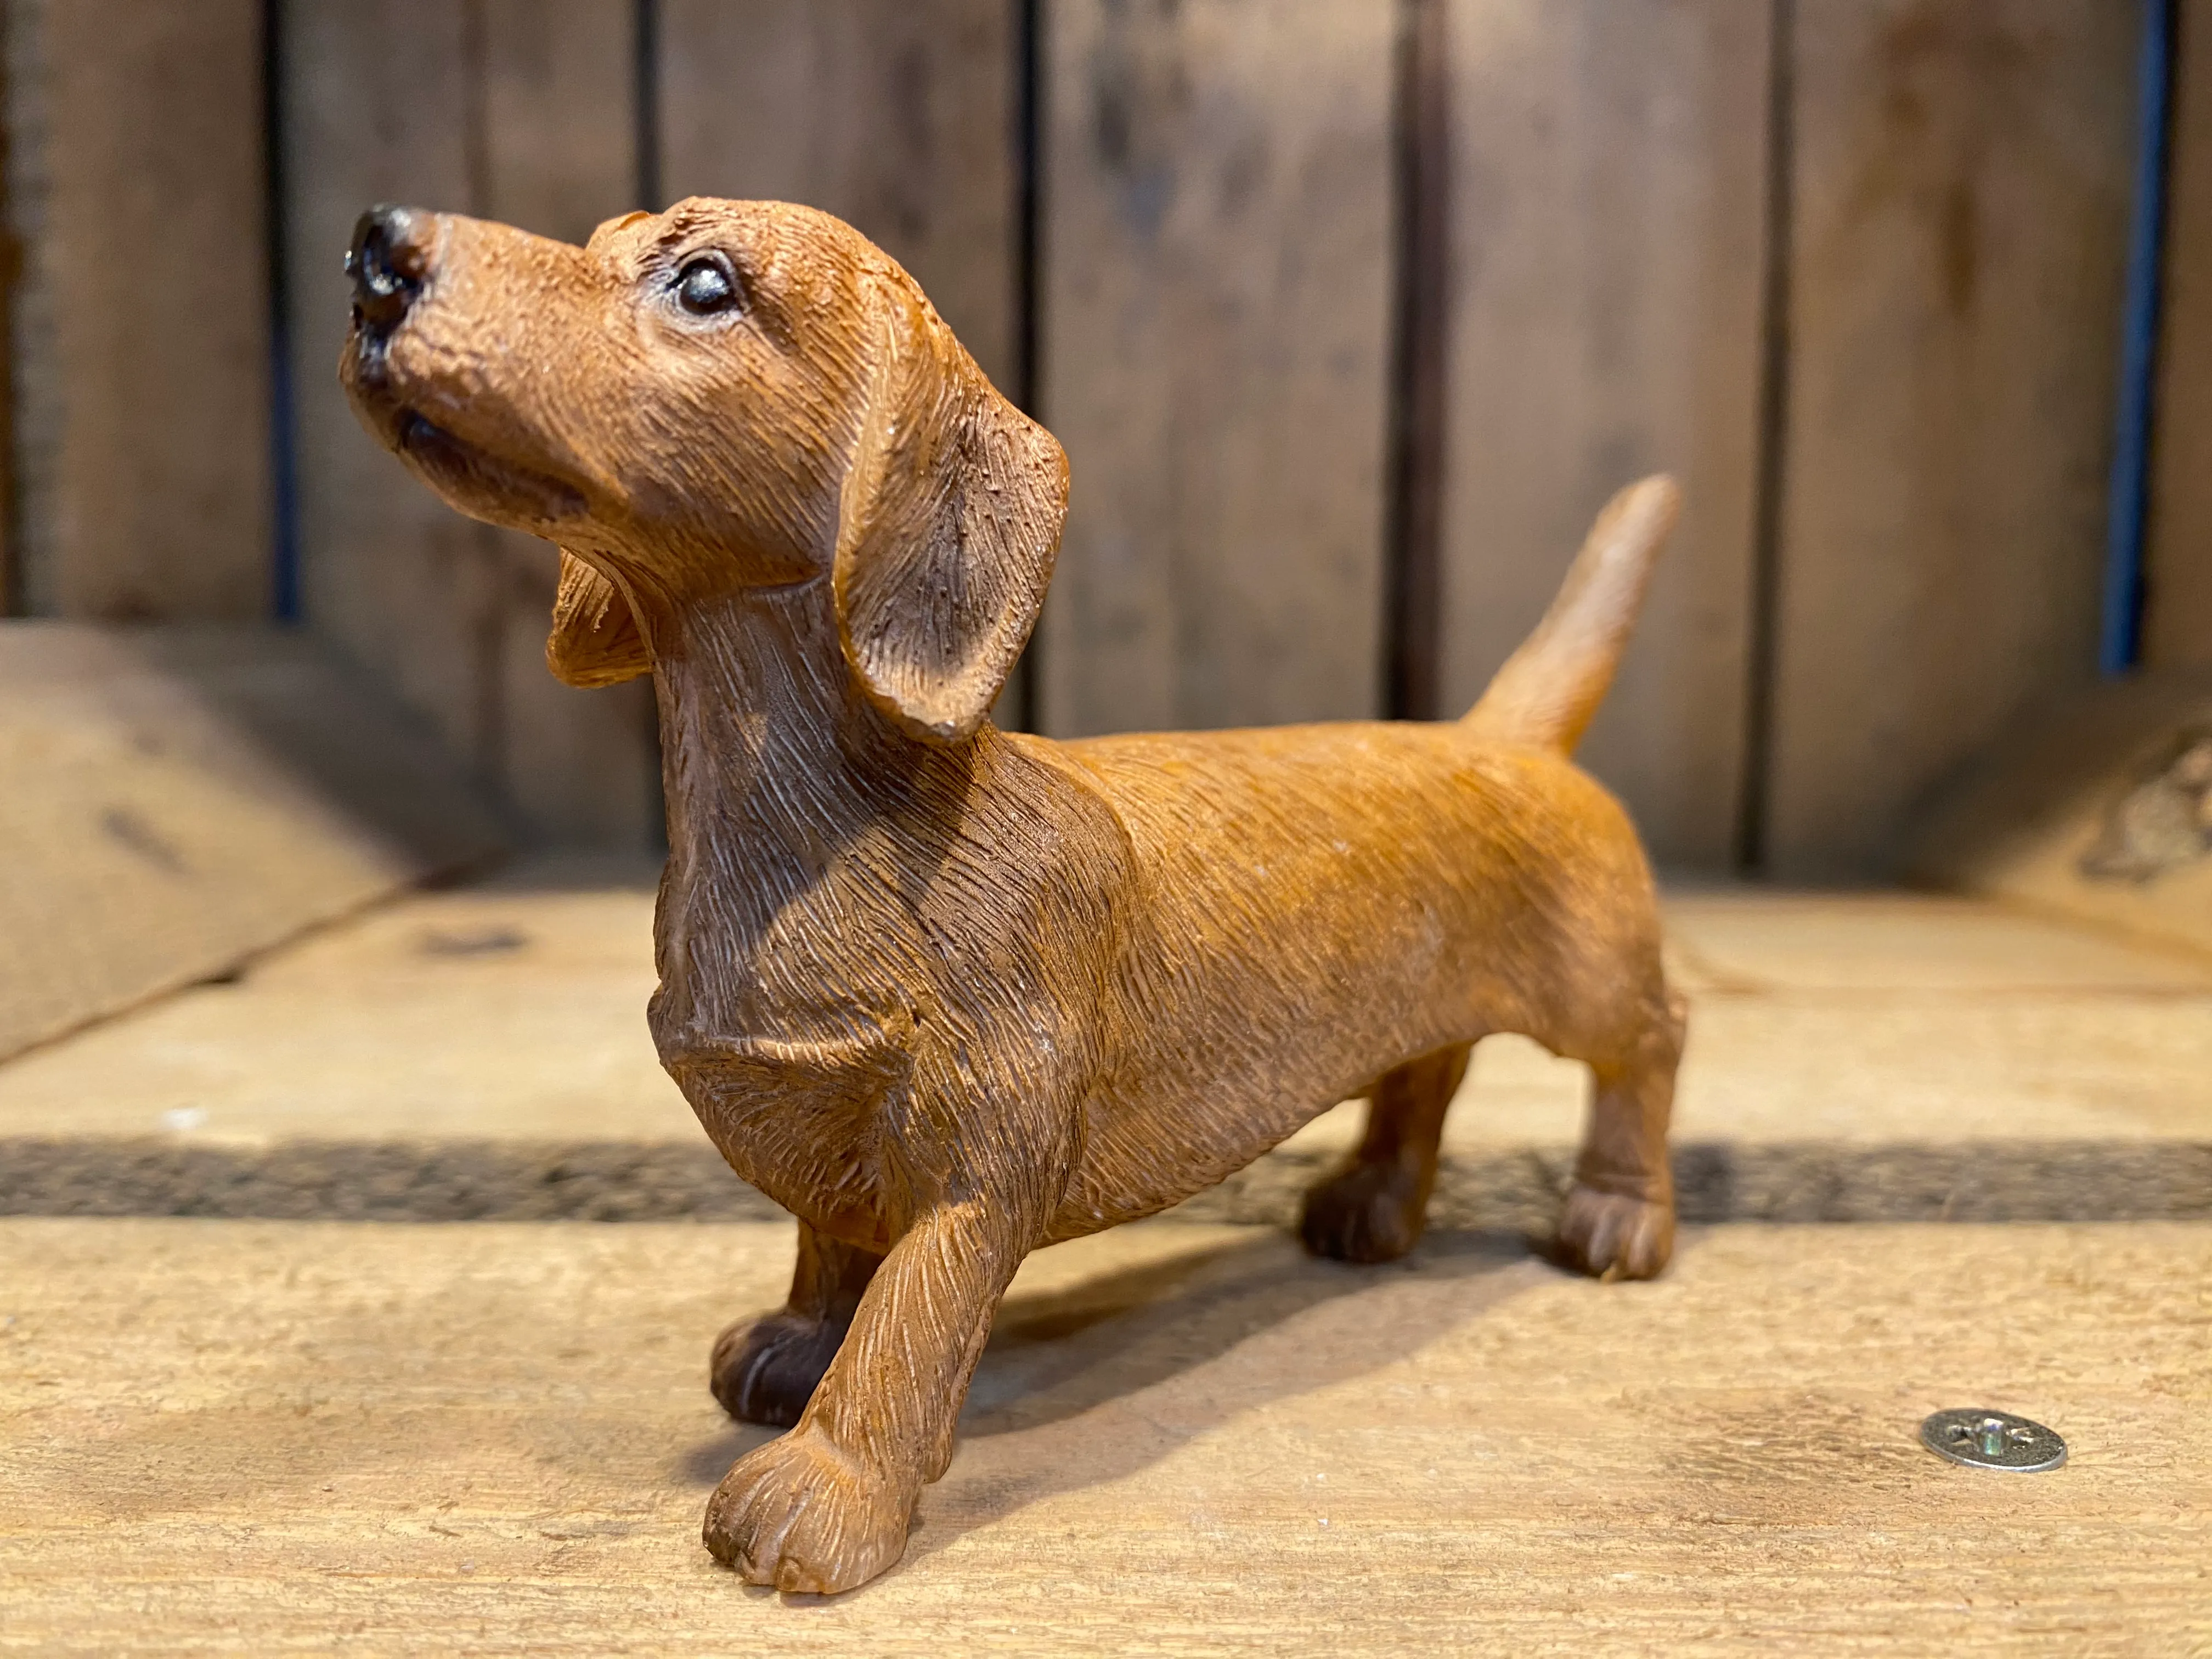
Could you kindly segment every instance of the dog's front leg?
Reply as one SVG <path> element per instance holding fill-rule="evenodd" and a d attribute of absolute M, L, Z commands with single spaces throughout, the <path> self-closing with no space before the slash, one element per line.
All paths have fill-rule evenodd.
<path fill-rule="evenodd" d="M 709 1503 L 703 1531 L 708 1549 L 752 1582 L 788 1591 L 836 1592 L 856 1587 L 892 1565 L 902 1553 L 911 1514 L 922 1486 L 940 1476 L 951 1458 L 955 1422 L 997 1304 L 1027 1247 L 1011 1217 L 1000 1206 L 963 1202 L 927 1212 L 896 1242 L 861 1297 L 849 1332 L 795 1428 L 737 1462 Z"/>

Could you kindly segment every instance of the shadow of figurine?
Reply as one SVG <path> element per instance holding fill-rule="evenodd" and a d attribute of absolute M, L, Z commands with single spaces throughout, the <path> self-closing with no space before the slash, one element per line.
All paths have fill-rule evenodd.
<path fill-rule="evenodd" d="M 1564 1270 L 1520 1232 L 1431 1231 L 1407 1258 L 1379 1267 L 1313 1258 L 1284 1231 L 1191 1227 L 1183 1247 L 1057 1285 L 1014 1290 L 1002 1304 L 960 1421 L 960 1442 L 948 1474 L 925 1495 L 905 1560 L 877 1583 L 885 1583 L 961 1538 L 1059 1494 L 1125 1480 L 1251 1411 L 1382 1370 Z M 688 1485 L 712 1486 L 732 1461 L 774 1437 L 772 1429 L 732 1424 L 686 1453 L 676 1468 Z"/>
<path fill-rule="evenodd" d="M 1305 1255 L 1294 1237 L 1272 1230 L 1249 1237 L 1195 1241 L 1190 1249 L 1061 1287 L 1008 1297 L 971 1386 L 957 1455 L 941 1484 L 926 1495 L 909 1559 L 921 1559 L 967 1534 L 1058 1494 L 1119 1481 L 1166 1458 L 1194 1438 L 1270 1404 L 1341 1384 L 1387 1368 L 1559 1272 L 1518 1234 L 1432 1232 L 1402 1261 L 1382 1267 L 1351 1266 Z"/>

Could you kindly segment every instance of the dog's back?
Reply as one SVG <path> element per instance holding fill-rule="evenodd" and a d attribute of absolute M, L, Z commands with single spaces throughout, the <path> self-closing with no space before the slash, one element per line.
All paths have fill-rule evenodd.
<path fill-rule="evenodd" d="M 1502 1029 L 1527 1032 L 1560 1052 L 1596 1051 L 1647 1019 L 1660 949 L 1654 892 L 1632 824 L 1614 800 L 1566 758 L 1608 684 L 1676 503 L 1672 484 L 1654 479 L 1622 494 L 1600 520 L 1552 611 L 1465 720 L 1449 723 L 1356 723 L 1094 738 L 1057 746 L 1111 808 L 1128 835 L 1134 883 L 1112 986 L 1123 1045 L 1091 1104 L 1085 1158 L 1062 1215 L 1061 1232 L 1079 1232 L 1152 1211 L 1219 1181 L 1322 1109 L 1407 1060 Z"/>

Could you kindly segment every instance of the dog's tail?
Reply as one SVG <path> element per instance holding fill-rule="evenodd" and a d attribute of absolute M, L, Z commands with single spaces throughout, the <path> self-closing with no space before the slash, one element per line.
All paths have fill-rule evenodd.
<path fill-rule="evenodd" d="M 1571 754 L 1606 693 L 1638 614 L 1655 561 L 1678 516 L 1680 493 L 1671 478 L 1662 475 L 1647 478 L 1620 492 L 1601 513 L 1548 612 L 1498 672 L 1462 724 L 1473 736 Z"/>

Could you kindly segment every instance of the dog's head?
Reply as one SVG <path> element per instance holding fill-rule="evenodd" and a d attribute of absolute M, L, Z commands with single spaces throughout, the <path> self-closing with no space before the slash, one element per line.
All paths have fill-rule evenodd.
<path fill-rule="evenodd" d="M 364 423 L 455 508 L 570 549 L 550 659 L 581 684 L 617 678 L 580 639 L 562 650 L 562 618 L 587 617 L 593 638 L 610 638 L 609 605 L 669 611 L 753 590 L 827 581 L 847 659 L 867 696 L 908 732 L 956 741 L 979 726 L 1030 633 L 1048 582 L 1066 501 L 1066 465 L 1057 442 L 1000 396 L 903 270 L 845 223 L 802 206 L 693 198 L 659 215 L 636 213 L 603 224 L 581 248 L 459 216 L 380 208 L 362 218 L 349 261 L 356 297 L 340 377 Z"/>

